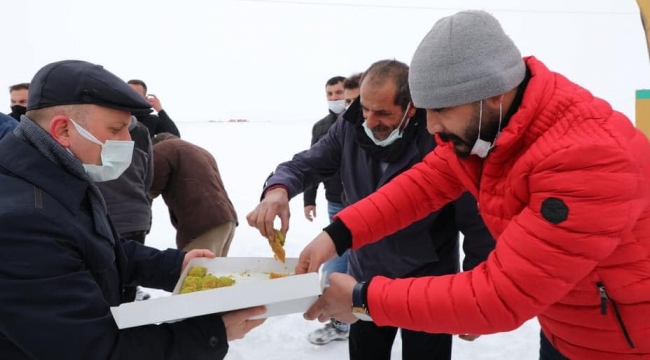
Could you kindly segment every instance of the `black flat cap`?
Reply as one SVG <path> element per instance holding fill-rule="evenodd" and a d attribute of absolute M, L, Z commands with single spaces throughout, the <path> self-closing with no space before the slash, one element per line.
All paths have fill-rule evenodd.
<path fill-rule="evenodd" d="M 30 84 L 27 111 L 62 105 L 85 104 L 92 104 L 113 109 L 126 111 L 136 116 L 149 114 L 152 110 L 151 105 L 144 99 L 124 81 L 99 65 L 77 60 L 65 60 L 46 65 L 36 73 Z"/>

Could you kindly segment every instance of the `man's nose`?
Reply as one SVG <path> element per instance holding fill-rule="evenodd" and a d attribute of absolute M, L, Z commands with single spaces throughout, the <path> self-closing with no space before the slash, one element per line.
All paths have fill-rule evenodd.
<path fill-rule="evenodd" d="M 116 140 L 125 141 L 131 141 L 132 139 L 130 135 L 130 133 L 127 129 L 127 131 L 124 131 L 119 134 L 119 139 Z"/>
<path fill-rule="evenodd" d="M 366 123 L 367 127 L 371 129 L 375 127 L 380 124 L 380 121 L 378 120 L 378 116 L 376 115 L 371 111 L 370 110 L 367 114 L 366 119 Z"/>
<path fill-rule="evenodd" d="M 444 131 L 444 129 L 440 124 L 432 123 L 428 121 L 427 122 L 427 128 L 429 132 L 429 133 L 433 134 L 440 133 Z"/>
<path fill-rule="evenodd" d="M 439 120 L 439 116 L 435 111 L 431 110 L 427 110 L 427 128 L 429 132 L 429 133 L 433 134 L 444 131 L 444 128 Z"/>

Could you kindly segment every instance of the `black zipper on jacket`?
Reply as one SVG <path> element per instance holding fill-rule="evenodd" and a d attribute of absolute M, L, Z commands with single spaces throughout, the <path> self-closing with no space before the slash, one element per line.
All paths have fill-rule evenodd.
<path fill-rule="evenodd" d="M 599 290 L 600 298 L 601 311 L 600 311 L 602 315 L 606 315 L 607 311 L 607 303 L 610 302 L 614 311 L 615 316 L 624 336 L 629 347 L 634 349 L 635 347 L 625 325 L 618 309 L 617 305 L 608 295 L 604 285 L 602 282 L 599 282 L 596 284 Z"/>

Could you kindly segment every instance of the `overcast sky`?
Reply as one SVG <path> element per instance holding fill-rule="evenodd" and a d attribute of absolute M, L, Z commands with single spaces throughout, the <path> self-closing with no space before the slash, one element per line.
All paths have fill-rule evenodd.
<path fill-rule="evenodd" d="M 229 119 L 315 121 L 327 114 L 324 84 L 329 77 L 363 71 L 375 60 L 394 58 L 408 63 L 418 44 L 438 18 L 466 9 L 483 9 L 493 13 L 525 55 L 535 55 L 552 69 L 561 73 L 612 103 L 614 107 L 630 116 L 634 117 L 634 90 L 650 87 L 650 61 L 635 0 L 549 0 L 545 1 L 515 0 L 297 0 L 293 1 L 273 0 L 4 0 L 0 25 L 3 53 L 0 61 L 1 111 L 9 111 L 8 85 L 28 81 L 39 68 L 50 62 L 65 59 L 81 59 L 101 64 L 125 80 L 139 77 L 147 82 L 150 92 L 159 96 L 164 107 L 175 121 L 197 121 Z"/>

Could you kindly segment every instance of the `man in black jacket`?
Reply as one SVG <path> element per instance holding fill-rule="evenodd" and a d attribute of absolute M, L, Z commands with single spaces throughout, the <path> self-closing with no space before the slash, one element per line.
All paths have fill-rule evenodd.
<path fill-rule="evenodd" d="M 365 72 L 361 81 L 360 95 L 320 141 L 309 149 L 295 155 L 291 161 L 280 164 L 266 183 L 261 202 L 247 217 L 249 225 L 256 227 L 265 238 L 273 231 L 273 219 L 278 215 L 281 220 L 283 229 L 288 227 L 289 213 L 288 200 L 310 185 L 339 171 L 343 182 L 345 204 L 349 205 L 373 193 L 399 175 L 421 161 L 436 145 L 426 126 L 426 111 L 413 106 L 408 85 L 408 65 L 394 60 L 383 60 L 375 63 Z M 465 235 L 463 246 L 466 254 L 463 264 L 465 271 L 483 262 L 494 247 L 494 240 L 486 228 L 478 212 L 476 199 L 467 193 L 454 202 L 376 243 L 349 252 L 349 274 L 359 282 L 365 282 L 379 275 L 395 279 L 452 274 L 459 271 L 459 230 Z M 392 345 L 398 329 L 394 327 L 379 327 L 369 321 L 359 321 L 350 326 L 349 347 L 351 360 L 390 360 Z M 403 360 L 437 359 L 443 360 L 451 358 L 452 339 L 450 334 L 430 334 L 401 328 Z"/>
<path fill-rule="evenodd" d="M 140 285 L 172 291 L 189 259 L 215 256 L 206 250 L 194 250 L 187 253 L 172 249 L 161 251 L 118 236 L 108 216 L 104 200 L 94 182 L 117 178 L 131 159 L 128 127 L 133 115 L 150 112 L 150 106 L 122 80 L 102 67 L 82 61 L 68 60 L 49 64 L 37 72 L 31 84 L 27 112 L 16 129 L 0 141 L 0 290 L 0 355 L 2 359 L 120 360 L 223 359 L 227 353 L 229 340 L 241 338 L 261 321 L 247 319 L 264 313 L 263 307 L 191 318 L 179 322 L 148 325 L 119 330 L 109 308 L 122 302 L 122 284 Z"/>
<path fill-rule="evenodd" d="M 312 129 L 311 146 L 315 144 L 325 135 L 341 113 L 345 110 L 344 88 L 343 85 L 346 79 L 341 76 L 335 76 L 328 80 L 325 87 L 328 106 L 329 111 L 328 115 L 314 124 Z M 342 209 L 341 199 L 342 189 L 340 177 L 338 174 L 323 181 L 326 193 L 326 198 L 328 202 L 328 212 L 331 218 L 336 213 Z M 306 190 L 304 194 L 304 212 L 307 220 L 312 221 L 316 214 L 316 204 L 317 190 L 319 183 L 311 188 Z"/>
<path fill-rule="evenodd" d="M 151 138 L 158 134 L 167 132 L 180 137 L 180 133 L 175 124 L 162 107 L 160 100 L 158 99 L 156 95 L 147 93 L 148 89 L 144 81 L 135 79 L 128 80 L 128 84 L 150 104 L 157 113 L 159 115 L 150 114 L 142 115 L 137 117 L 138 121 L 143 124 L 148 128 Z"/>
<path fill-rule="evenodd" d="M 130 165 L 118 179 L 96 183 L 105 200 L 109 215 L 119 235 L 128 240 L 132 240 L 144 244 L 146 235 L 150 230 L 152 218 L 151 201 L 147 195 L 151 187 L 153 179 L 153 161 L 152 142 L 147 128 L 133 116 L 129 125 L 129 133 L 134 145 L 132 160 Z M 147 300 L 151 296 L 136 286 L 125 286 L 124 293 L 124 302 L 131 302 L 135 300 Z"/>

